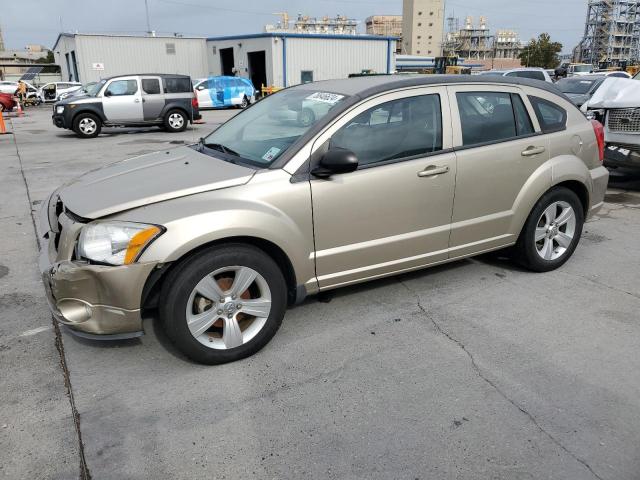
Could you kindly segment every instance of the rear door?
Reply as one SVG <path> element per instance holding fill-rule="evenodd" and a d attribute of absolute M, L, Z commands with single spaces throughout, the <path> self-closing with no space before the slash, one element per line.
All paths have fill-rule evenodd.
<path fill-rule="evenodd" d="M 151 121 L 159 119 L 165 106 L 165 100 L 160 77 L 144 76 L 140 78 L 140 79 L 144 121 Z"/>
<path fill-rule="evenodd" d="M 533 109 L 523 91 L 517 87 L 498 85 L 493 86 L 477 85 L 448 87 L 452 108 L 454 143 L 457 159 L 456 188 L 451 227 L 450 256 L 453 258 L 513 243 L 517 239 L 508 234 L 514 214 L 514 207 L 517 197 L 532 174 L 550 158 L 548 139 L 541 131 Z"/>
<path fill-rule="evenodd" d="M 196 85 L 195 90 L 197 96 L 198 102 L 200 108 L 209 108 L 213 107 L 213 105 L 209 89 L 209 80 L 204 80 Z"/>
<path fill-rule="evenodd" d="M 143 121 L 143 108 L 140 85 L 137 77 L 133 76 L 131 77 L 121 77 L 112 80 L 106 85 L 102 95 L 103 107 L 106 118 L 108 122 L 139 122 Z"/>

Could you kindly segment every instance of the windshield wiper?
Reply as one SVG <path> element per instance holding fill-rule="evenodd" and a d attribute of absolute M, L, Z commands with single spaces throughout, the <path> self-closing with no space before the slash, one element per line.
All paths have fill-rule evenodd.
<path fill-rule="evenodd" d="M 204 138 L 200 138 L 199 145 L 202 146 L 219 151 L 226 154 L 235 156 L 240 157 L 241 155 L 233 150 L 221 144 L 217 143 L 205 143 Z"/>

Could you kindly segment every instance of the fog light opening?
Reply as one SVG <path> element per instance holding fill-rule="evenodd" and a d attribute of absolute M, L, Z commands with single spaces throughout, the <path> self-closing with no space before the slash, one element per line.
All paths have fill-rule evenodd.
<path fill-rule="evenodd" d="M 79 300 L 71 299 L 65 299 L 58 302 L 57 306 L 60 312 L 66 321 L 76 324 L 82 323 L 88 321 L 92 315 L 92 309 L 90 305 Z"/>

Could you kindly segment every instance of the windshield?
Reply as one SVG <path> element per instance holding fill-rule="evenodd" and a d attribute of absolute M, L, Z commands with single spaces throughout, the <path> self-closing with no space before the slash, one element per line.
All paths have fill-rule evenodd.
<path fill-rule="evenodd" d="M 557 82 L 556 85 L 560 90 L 562 92 L 566 94 L 587 94 L 591 89 L 599 80 L 583 80 L 567 78 L 568 79 L 563 79 Z"/>
<path fill-rule="evenodd" d="M 589 64 L 584 64 L 586 65 L 577 65 L 573 66 L 573 71 L 579 73 L 591 72 L 593 70 L 593 66 Z"/>
<path fill-rule="evenodd" d="M 639 72 L 632 78 L 635 80 L 640 80 L 640 72 Z"/>
<path fill-rule="evenodd" d="M 100 82 L 92 84 L 86 84 L 88 85 L 84 87 L 85 92 L 86 91 L 87 95 L 95 97 L 106 82 L 106 80 L 101 80 Z"/>
<path fill-rule="evenodd" d="M 347 97 L 340 94 L 302 89 L 290 89 L 271 95 L 258 102 L 245 111 L 231 119 L 211 134 L 202 140 L 202 153 L 208 153 L 207 149 L 222 152 L 226 160 L 233 161 L 233 157 L 239 157 L 251 164 L 262 167 L 268 167 L 292 146 L 296 140 L 304 134 Z"/>

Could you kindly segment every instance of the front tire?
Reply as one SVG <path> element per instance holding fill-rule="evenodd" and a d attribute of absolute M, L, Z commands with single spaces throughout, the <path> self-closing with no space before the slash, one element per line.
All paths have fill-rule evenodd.
<path fill-rule="evenodd" d="M 584 223 L 584 208 L 578 196 L 572 191 L 564 187 L 555 187 L 543 195 L 534 207 L 527 220 L 515 247 L 516 258 L 519 263 L 531 270 L 537 272 L 545 272 L 557 269 L 569 260 L 578 245 L 581 236 Z"/>
<path fill-rule="evenodd" d="M 161 293 L 160 316 L 167 336 L 182 353 L 197 362 L 210 365 L 232 362 L 252 355 L 265 346 L 276 333 L 283 319 L 287 304 L 287 289 L 283 274 L 273 259 L 255 247 L 241 244 L 229 244 L 210 248 L 195 255 L 178 265 L 165 281 Z"/>
<path fill-rule="evenodd" d="M 241 110 L 242 109 L 246 109 L 249 105 L 249 101 L 247 97 L 245 96 L 244 96 L 240 105 Z"/>
<path fill-rule="evenodd" d="M 165 116 L 164 122 L 164 126 L 167 131 L 175 133 L 184 131 L 187 127 L 187 118 L 185 113 L 180 110 L 175 109 L 169 111 Z"/>
<path fill-rule="evenodd" d="M 97 137 L 100 133 L 101 129 L 101 121 L 96 115 L 89 113 L 82 113 L 77 115 L 73 122 L 73 130 L 79 137 L 84 139 Z"/>

